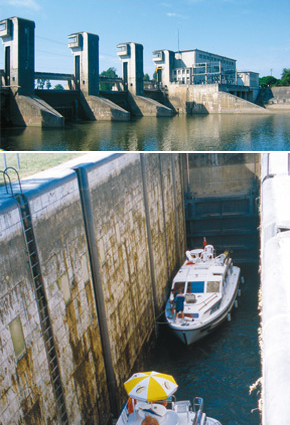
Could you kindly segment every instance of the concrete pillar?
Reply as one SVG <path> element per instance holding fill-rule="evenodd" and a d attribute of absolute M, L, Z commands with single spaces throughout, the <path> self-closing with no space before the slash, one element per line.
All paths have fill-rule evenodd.
<path fill-rule="evenodd" d="M 164 85 L 169 85 L 173 79 L 171 74 L 174 66 L 174 53 L 173 51 L 165 50 L 158 50 L 153 52 L 153 60 L 156 66 L 156 71 L 160 76 L 161 81 L 160 82 Z"/>
<path fill-rule="evenodd" d="M 123 77 L 125 89 L 129 91 L 133 95 L 141 96 L 144 94 L 143 71 L 143 45 L 131 42 L 126 43 L 122 43 L 117 46 L 118 50 L 117 53 L 119 57 L 122 62 L 123 68 Z"/>
<path fill-rule="evenodd" d="M 75 77 L 76 89 L 80 89 L 84 96 L 97 96 L 99 93 L 99 36 L 97 35 L 86 32 L 82 32 L 80 33 L 75 33 L 68 36 L 68 46 L 72 51 L 75 58 Z"/>
<path fill-rule="evenodd" d="M 12 91 L 22 95 L 30 95 L 34 94 L 34 66 L 35 43 L 34 39 L 35 27 L 35 22 L 17 17 L 13 17 L 0 21 L 0 36 L 3 42 L 5 50 L 5 61 L 6 85 L 11 87 Z"/>

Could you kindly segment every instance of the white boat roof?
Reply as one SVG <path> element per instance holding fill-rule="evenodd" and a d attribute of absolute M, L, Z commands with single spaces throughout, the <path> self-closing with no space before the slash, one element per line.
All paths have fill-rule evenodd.
<path fill-rule="evenodd" d="M 200 262 L 193 265 L 192 264 L 188 265 L 185 262 L 174 278 L 173 282 L 180 282 L 204 280 L 208 280 L 213 279 L 217 276 L 223 275 L 225 271 L 225 266 L 215 264 L 214 261 L 210 263 L 204 263 Z"/>

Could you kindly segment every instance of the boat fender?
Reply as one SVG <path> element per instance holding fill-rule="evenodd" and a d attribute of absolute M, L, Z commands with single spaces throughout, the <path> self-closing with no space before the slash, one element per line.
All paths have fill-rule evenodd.
<path fill-rule="evenodd" d="M 130 397 L 129 396 L 127 407 L 129 415 L 130 414 L 134 412 L 134 408 L 133 405 L 135 406 L 137 404 L 137 400 L 134 399 L 134 400 Z"/>
<path fill-rule="evenodd" d="M 238 306 L 238 300 L 236 299 L 234 303 L 235 308 L 239 307 Z"/>
<path fill-rule="evenodd" d="M 231 314 L 229 311 L 227 315 L 227 320 L 230 321 L 231 321 Z"/>
<path fill-rule="evenodd" d="M 189 262 L 190 263 L 195 264 L 195 258 L 192 256 L 190 251 L 186 251 L 186 256 Z"/>

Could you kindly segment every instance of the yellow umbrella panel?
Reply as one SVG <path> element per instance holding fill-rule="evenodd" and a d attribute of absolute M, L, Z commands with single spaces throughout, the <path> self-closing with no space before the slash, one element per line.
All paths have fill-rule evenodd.
<path fill-rule="evenodd" d="M 133 398 L 137 400 L 150 402 L 153 401 L 164 400 L 168 397 L 175 393 L 178 387 L 177 383 L 171 375 L 164 374 L 152 371 L 153 372 L 144 372 L 135 374 L 128 380 L 124 384 L 126 390 L 128 395 Z"/>

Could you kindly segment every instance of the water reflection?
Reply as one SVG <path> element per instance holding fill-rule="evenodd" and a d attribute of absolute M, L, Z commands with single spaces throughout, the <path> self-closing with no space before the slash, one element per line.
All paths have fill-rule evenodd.
<path fill-rule="evenodd" d="M 262 115 L 213 115 L 198 115 L 189 117 L 182 115 L 171 118 L 161 118 L 145 117 L 127 122 L 90 122 L 74 123 L 62 129 L 51 129 L 31 128 L 19 129 L 15 128 L 1 129 L 1 148 L 9 150 L 71 150 L 75 151 L 79 150 L 88 151 L 92 150 L 153 151 L 228 151 L 290 150 L 290 124 L 289 115 L 284 114 Z"/>

